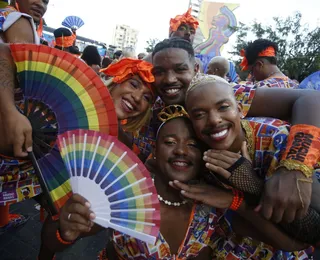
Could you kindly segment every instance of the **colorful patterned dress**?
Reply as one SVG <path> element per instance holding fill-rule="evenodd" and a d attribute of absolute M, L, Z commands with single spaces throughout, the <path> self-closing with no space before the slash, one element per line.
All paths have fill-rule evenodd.
<path fill-rule="evenodd" d="M 247 118 L 246 120 L 242 120 L 242 126 L 246 133 L 246 137 L 248 145 L 248 151 L 253 162 L 253 166 L 256 172 L 262 177 L 268 179 L 272 174 L 277 166 L 282 154 L 285 150 L 287 139 L 290 129 L 290 125 L 283 121 L 277 119 L 265 118 Z M 228 239 L 223 242 L 225 243 L 217 244 L 215 251 L 215 259 L 225 259 L 240 260 L 244 259 L 263 260 L 303 260 L 312 259 L 311 256 L 313 251 L 312 247 L 304 251 L 294 252 L 286 252 L 273 249 L 272 247 L 260 242 L 247 237 L 243 238 L 231 233 Z M 316 172 L 319 171 L 320 169 L 316 169 Z"/>
<path fill-rule="evenodd" d="M 201 250 L 207 247 L 212 247 L 220 240 L 226 236 L 225 231 L 230 232 L 230 225 L 224 216 L 226 210 L 219 210 L 200 204 L 194 204 L 191 214 L 188 228 L 184 239 L 176 255 L 172 255 L 168 244 L 160 233 L 155 245 L 149 245 L 141 241 L 118 232 L 114 232 L 113 239 L 114 247 L 119 259 L 124 260 L 157 260 L 155 259 L 164 260 L 180 260 L 189 259 L 197 256 Z M 99 255 L 100 260 L 108 259 L 106 250 Z"/>
<path fill-rule="evenodd" d="M 288 77 L 278 77 L 280 78 L 274 77 L 276 78 L 268 78 L 264 80 L 256 82 L 254 84 L 257 88 L 261 87 L 280 88 L 298 88 L 299 84 L 297 81 L 289 79 Z"/>

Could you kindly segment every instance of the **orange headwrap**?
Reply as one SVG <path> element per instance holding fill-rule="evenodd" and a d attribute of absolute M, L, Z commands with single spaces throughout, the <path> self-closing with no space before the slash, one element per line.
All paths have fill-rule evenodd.
<path fill-rule="evenodd" d="M 113 77 L 113 82 L 117 83 L 121 83 L 131 78 L 135 75 L 138 75 L 141 79 L 143 81 L 150 84 L 147 84 L 147 85 L 149 89 L 153 91 L 152 87 L 151 87 L 150 83 L 153 83 L 155 79 L 152 73 L 153 65 L 143 60 L 134 59 L 130 58 L 124 58 L 119 61 L 115 63 L 108 66 L 107 68 L 100 70 L 100 72 L 102 72 L 108 76 Z"/>
<path fill-rule="evenodd" d="M 57 46 L 65 48 L 73 46 L 75 39 L 76 41 L 76 36 L 77 35 L 73 34 L 70 36 L 65 36 L 59 37 L 55 39 L 54 45 Z"/>
<path fill-rule="evenodd" d="M 258 54 L 258 57 L 275 57 L 276 55 L 276 53 L 274 47 L 270 46 L 269 47 L 262 51 Z M 240 65 L 242 67 L 242 71 L 245 71 L 249 69 L 249 66 L 248 61 L 245 55 L 245 51 L 243 48 L 240 52 L 240 56 L 244 58 L 243 59 Z"/>
<path fill-rule="evenodd" d="M 187 24 L 191 26 L 196 30 L 198 28 L 199 24 L 196 18 L 194 18 L 191 14 L 192 9 L 190 7 L 186 13 L 182 15 L 178 15 L 174 18 L 170 19 L 170 34 L 173 32 L 177 31 L 180 25 L 183 24 Z"/>

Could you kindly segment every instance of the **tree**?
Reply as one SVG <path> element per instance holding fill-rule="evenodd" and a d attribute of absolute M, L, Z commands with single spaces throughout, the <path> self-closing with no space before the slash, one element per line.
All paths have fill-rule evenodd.
<path fill-rule="evenodd" d="M 156 44 L 160 42 L 160 40 L 156 38 L 154 39 L 149 39 L 147 42 L 147 47 L 145 48 L 148 53 L 152 53 Z"/>
<path fill-rule="evenodd" d="M 278 53 L 278 66 L 285 74 L 291 78 L 301 81 L 310 74 L 320 69 L 320 27 L 310 31 L 308 25 L 303 25 L 301 22 L 302 15 L 298 12 L 293 15 L 286 18 L 277 17 L 273 17 L 274 25 L 264 25 L 255 21 L 250 26 L 240 22 L 238 27 L 233 28 L 236 32 L 237 37 L 236 44 L 233 51 L 229 53 L 239 58 L 234 60 L 241 78 L 245 78 L 247 73 L 240 72 L 239 66 L 241 59 L 239 56 L 240 50 L 244 48 L 249 40 L 254 40 L 258 38 L 265 38 L 277 43 L 279 48 Z"/>

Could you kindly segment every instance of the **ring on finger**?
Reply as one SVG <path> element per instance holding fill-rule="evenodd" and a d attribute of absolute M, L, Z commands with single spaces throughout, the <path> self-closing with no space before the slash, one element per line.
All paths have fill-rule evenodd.
<path fill-rule="evenodd" d="M 70 222 L 71 214 L 72 213 L 69 213 L 68 215 L 68 219 Z"/>

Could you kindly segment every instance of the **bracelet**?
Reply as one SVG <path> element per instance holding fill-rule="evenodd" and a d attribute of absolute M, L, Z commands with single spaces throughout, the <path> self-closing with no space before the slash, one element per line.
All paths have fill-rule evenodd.
<path fill-rule="evenodd" d="M 66 241 L 62 239 L 58 228 L 56 232 L 56 237 L 60 243 L 66 245 L 70 245 L 74 243 L 74 241 Z"/>
<path fill-rule="evenodd" d="M 299 194 L 299 196 L 302 206 L 303 209 L 305 207 L 304 202 L 302 198 L 301 192 L 299 184 L 299 182 L 303 182 L 312 184 L 313 182 L 313 180 L 311 179 L 304 179 L 298 178 L 296 182 L 297 187 Z"/>
<path fill-rule="evenodd" d="M 299 171 L 301 171 L 304 175 L 304 176 L 308 178 L 312 178 L 314 169 L 309 167 L 306 165 L 295 160 L 282 160 L 284 161 L 280 161 L 279 165 L 275 168 L 277 169 L 281 167 L 283 167 L 290 171 L 294 170 Z"/>
<path fill-rule="evenodd" d="M 240 207 L 244 199 L 244 195 L 242 191 L 239 191 L 235 189 L 231 190 L 233 191 L 233 195 L 234 195 L 232 202 L 229 208 L 234 211 L 237 211 Z"/>
<path fill-rule="evenodd" d="M 291 127 L 287 143 L 287 147 L 284 153 L 280 159 L 288 162 L 280 162 L 280 165 L 288 169 L 293 170 L 299 170 L 308 178 L 312 177 L 314 165 L 318 162 L 320 155 L 320 128 L 314 126 L 306 125 L 295 125 Z"/>

